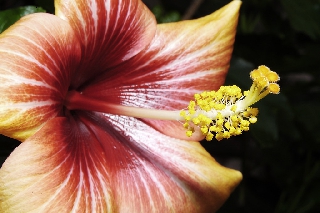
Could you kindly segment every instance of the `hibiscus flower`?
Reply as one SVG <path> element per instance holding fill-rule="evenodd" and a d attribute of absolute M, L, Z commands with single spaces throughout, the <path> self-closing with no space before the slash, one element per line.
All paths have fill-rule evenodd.
<path fill-rule="evenodd" d="M 0 133 L 23 142 L 13 151 L 0 170 L 0 212 L 167 212 L 214 212 L 220 207 L 241 180 L 241 173 L 221 166 L 203 148 L 198 141 L 205 137 L 199 130 L 188 136 L 182 122 L 175 119 L 161 120 L 171 111 L 175 112 L 185 108 L 196 93 L 207 90 L 216 90 L 223 84 L 229 65 L 241 1 L 235 0 L 211 15 L 195 20 L 157 25 L 154 17 L 140 0 L 55 0 L 56 15 L 41 13 L 25 16 L 0 35 Z"/>

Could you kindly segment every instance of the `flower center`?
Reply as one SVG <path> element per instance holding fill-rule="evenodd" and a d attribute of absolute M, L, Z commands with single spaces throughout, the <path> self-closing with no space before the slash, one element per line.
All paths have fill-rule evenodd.
<path fill-rule="evenodd" d="M 272 71 L 267 66 L 259 66 L 258 69 L 252 71 L 250 74 L 253 83 L 249 91 L 242 93 L 240 88 L 236 86 L 223 86 L 217 91 L 207 91 L 194 95 L 195 100 L 190 101 L 189 105 L 186 110 L 176 111 L 150 109 L 112 104 L 85 96 L 74 90 L 69 92 L 66 99 L 65 106 L 70 110 L 86 110 L 140 118 L 144 118 L 160 120 L 175 120 L 180 121 L 186 130 L 186 135 L 190 137 L 196 131 L 200 131 L 206 136 L 206 140 L 211 141 L 214 137 L 218 140 L 240 134 L 244 131 L 248 131 L 250 123 L 255 123 L 257 120 L 258 109 L 249 107 L 270 93 L 277 94 L 280 92 L 280 87 L 276 82 L 280 79 L 277 73 Z"/>

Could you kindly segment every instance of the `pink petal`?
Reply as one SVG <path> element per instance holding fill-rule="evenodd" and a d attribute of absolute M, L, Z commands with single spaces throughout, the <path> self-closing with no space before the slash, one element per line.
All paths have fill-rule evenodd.
<path fill-rule="evenodd" d="M 10 156 L 3 165 L 0 171 L 0 209 L 4 212 L 94 212 L 93 208 L 99 212 L 103 212 L 108 209 L 109 204 L 112 205 L 112 200 L 110 190 L 108 173 L 104 170 L 103 165 L 106 160 L 100 146 L 88 130 L 80 124 L 78 125 L 74 121 L 69 123 L 66 118 L 56 118 L 48 122 L 43 128 L 20 145 Z"/>
<path fill-rule="evenodd" d="M 72 0 L 55 0 L 56 15 L 68 21 L 81 41 L 83 52 L 82 69 L 78 70 L 78 74 L 73 81 L 74 87 L 79 87 L 87 81 L 105 71 L 106 68 L 110 68 L 132 57 L 142 50 L 145 46 L 149 44 L 155 33 L 156 26 L 156 22 L 153 15 L 140 0 L 80 0 L 76 1 Z"/>
<path fill-rule="evenodd" d="M 133 118 L 114 116 L 101 117 L 100 114 L 87 114 L 79 112 L 75 119 L 56 118 L 48 122 L 41 130 L 18 147 L 6 161 L 0 171 L 0 209 L 4 212 L 70 212 L 74 211 L 93 212 L 158 212 L 159 208 L 163 212 L 212 212 L 218 209 L 241 179 L 240 173 L 221 166 L 196 142 L 188 142 L 167 137 Z"/>
<path fill-rule="evenodd" d="M 214 13 L 208 16 L 195 20 L 159 25 L 158 26 L 156 35 L 149 46 L 130 60 L 115 67 L 107 71 L 103 76 L 99 76 L 95 82 L 91 82 L 82 92 L 91 97 L 118 104 L 148 108 L 175 110 L 185 109 L 195 93 L 207 90 L 216 90 L 223 84 L 228 70 L 234 42 L 238 18 L 238 14 L 241 1 L 233 1 Z M 164 133 L 177 138 L 186 139 L 185 130 L 179 122 L 148 121 L 148 123 Z M 198 140 L 201 135 L 191 138 Z"/>
<path fill-rule="evenodd" d="M 23 18 L 0 35 L 0 118 L 0 124 L 1 134 L 9 136 L 20 140 L 24 140 L 36 131 L 48 120 L 62 113 L 63 102 L 70 82 L 70 77 L 75 70 L 75 66 L 78 62 L 80 58 L 80 47 L 71 29 L 67 23 L 54 15 L 46 14 L 33 14 Z"/>

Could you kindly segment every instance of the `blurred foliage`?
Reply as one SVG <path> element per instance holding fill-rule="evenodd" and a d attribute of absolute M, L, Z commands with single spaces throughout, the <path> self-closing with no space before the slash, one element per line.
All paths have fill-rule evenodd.
<path fill-rule="evenodd" d="M 220 209 L 219 213 L 245 212 L 288 213 L 320 212 L 320 130 L 320 69 L 318 65 L 320 57 L 320 0 L 243 0 L 234 51 L 229 74 L 226 81 L 226 85 L 237 84 L 246 91 L 250 86 L 249 72 L 259 65 L 264 64 L 280 74 L 281 94 L 276 96 L 270 95 L 257 104 L 260 110 L 257 124 L 252 126 L 251 130 L 238 137 L 220 142 L 215 141 L 202 143 L 207 150 L 222 164 L 240 169 L 244 176 L 242 183 L 235 191 L 225 205 Z M 149 5 L 155 5 L 150 8 L 154 13 L 159 23 L 177 21 L 185 13 L 192 1 L 188 0 L 144 0 Z M 6 26 L 18 17 L 31 11 L 35 12 L 40 6 L 53 14 L 53 1 L 46 0 L 30 1 L 8 1 L 0 0 L 1 10 L 34 4 L 37 7 L 27 7 L 15 9 L 0 13 L 0 29 Z M 231 1 L 229 0 L 204 0 L 193 17 L 197 18 L 208 14 Z M 18 143 L 10 141 L 2 136 L 0 154 L 3 161 Z"/>
<path fill-rule="evenodd" d="M 0 11 L 0 33 L 6 29 L 13 24 L 22 17 L 29 14 L 40 12 L 45 12 L 45 10 L 40 7 L 30 6 L 26 6 L 24 7 L 20 7 L 12 9 L 4 10 L 5 11 Z"/>
<path fill-rule="evenodd" d="M 163 7 L 159 5 L 152 8 L 152 11 L 155 16 L 158 23 L 166 23 L 179 21 L 181 19 L 180 14 L 176 11 L 168 11 L 170 12 L 165 11 Z"/>

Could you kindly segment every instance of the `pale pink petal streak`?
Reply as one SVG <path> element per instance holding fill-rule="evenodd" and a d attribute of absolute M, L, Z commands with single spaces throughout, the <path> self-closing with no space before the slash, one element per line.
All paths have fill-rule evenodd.
<path fill-rule="evenodd" d="M 224 82 L 228 70 L 234 42 L 238 18 L 238 14 L 241 1 L 233 1 L 221 9 L 210 15 L 196 20 L 187 21 L 158 25 L 156 35 L 149 46 L 131 59 L 109 70 L 88 85 L 82 89 L 83 94 L 117 104 L 147 108 L 151 108 L 173 110 L 180 110 L 186 108 L 195 93 L 206 91 L 217 90 Z M 185 131 L 180 122 L 146 121 L 152 126 L 167 135 L 184 139 L 186 140 Z"/>
<path fill-rule="evenodd" d="M 5 135 L 21 140 L 23 140 L 34 133 L 38 129 L 48 120 L 58 115 L 62 112 L 62 107 L 66 93 L 70 83 L 70 78 L 73 74 L 80 59 L 81 54 L 79 44 L 71 29 L 67 23 L 54 15 L 38 13 L 26 16 L 0 35 L 0 56 L 1 60 L 0 69 L 0 118 L 0 127 Z"/>
<path fill-rule="evenodd" d="M 56 10 L 56 15 L 69 22 L 81 41 L 83 51 L 81 68 L 72 83 L 73 87 L 77 88 L 83 86 L 87 81 L 91 80 L 101 73 L 105 72 L 105 70 L 119 64 L 140 52 L 145 46 L 149 44 L 155 33 L 156 25 L 155 19 L 153 15 L 140 0 L 81 0 L 77 1 L 69 0 L 55 0 Z"/>
<path fill-rule="evenodd" d="M 225 200 L 241 178 L 240 173 L 225 168 L 219 165 L 201 146 L 198 142 L 190 142 L 174 139 L 164 135 L 142 122 L 133 118 L 117 116 L 110 116 L 106 114 L 105 120 L 98 115 L 81 113 L 81 119 L 97 138 L 106 138 L 101 143 L 105 153 L 107 163 L 106 167 L 112 181 L 112 192 L 119 212 L 156 212 L 160 209 L 164 212 L 210 212 L 216 210 Z"/>
<path fill-rule="evenodd" d="M 196 20 L 158 25 L 156 35 L 149 46 L 133 58 L 107 71 L 89 85 L 82 89 L 83 93 L 100 99 L 104 98 L 108 101 L 119 104 L 151 108 L 168 109 L 179 109 L 186 106 L 195 92 L 218 89 L 224 81 L 229 66 L 235 35 L 240 1 L 233 1 L 228 5 L 216 12 L 208 16 Z"/>

